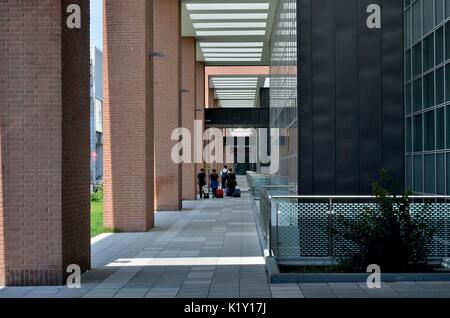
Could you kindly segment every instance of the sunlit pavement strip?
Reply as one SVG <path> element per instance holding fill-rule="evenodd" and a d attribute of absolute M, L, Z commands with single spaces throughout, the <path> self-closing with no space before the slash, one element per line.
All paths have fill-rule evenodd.
<path fill-rule="evenodd" d="M 358 283 L 340 284 L 283 284 L 269 285 L 267 278 L 264 262 L 257 235 L 255 223 L 248 194 L 244 192 L 241 199 L 206 200 L 185 203 L 185 210 L 181 212 L 164 212 L 156 214 L 157 228 L 147 233 L 129 233 L 103 234 L 92 239 L 92 270 L 82 276 L 81 289 L 69 289 L 65 287 L 0 287 L 0 298 L 26 297 L 31 298 L 113 298 L 206 298 L 267 298 L 271 297 L 282 298 L 356 298 L 379 297 L 450 297 L 450 282 L 385 283 L 380 290 L 370 290 L 363 284 Z M 245 179 L 239 178 L 240 188 L 246 188 Z"/>

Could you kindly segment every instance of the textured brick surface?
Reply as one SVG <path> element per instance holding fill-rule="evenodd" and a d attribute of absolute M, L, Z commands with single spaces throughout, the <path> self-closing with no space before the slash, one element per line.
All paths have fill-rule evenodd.
<path fill-rule="evenodd" d="M 195 38 L 189 37 L 182 39 L 182 127 L 189 130 L 193 139 L 194 135 L 194 125 L 196 117 L 196 109 L 197 95 L 196 86 L 197 82 L 196 78 L 197 74 L 196 65 L 196 43 Z M 196 188 L 196 166 L 193 161 L 194 149 L 194 141 L 191 144 L 191 163 L 182 163 L 182 196 L 183 200 L 195 200 L 197 191 Z"/>
<path fill-rule="evenodd" d="M 68 264 L 79 264 L 83 270 L 89 269 L 90 259 L 89 206 L 89 1 L 30 0 L 26 1 L 0 1 L 0 161 L 0 285 L 48 285 L 63 284 L 65 275 L 65 269 Z M 82 11 L 82 30 L 68 30 L 65 23 L 65 10 L 69 3 L 80 4 Z"/>
<path fill-rule="evenodd" d="M 181 118 L 181 27 L 180 0 L 154 0 L 154 51 L 165 55 L 154 59 L 155 70 L 154 97 L 155 109 L 155 171 L 156 209 L 160 211 L 171 211 L 181 209 L 182 189 L 182 176 L 181 165 L 174 164 L 171 158 L 171 151 L 176 142 L 171 142 L 171 134 L 173 130 L 182 127 Z"/>
<path fill-rule="evenodd" d="M 118 0 L 107 0 L 104 5 L 104 85 L 105 89 L 104 130 L 104 188 L 105 192 L 104 205 L 104 223 L 106 227 L 123 231 L 132 232 L 146 231 L 153 226 L 153 164 L 153 91 L 152 58 L 148 56 L 152 49 L 152 32 L 153 1 L 145 0 L 122 1 Z"/>

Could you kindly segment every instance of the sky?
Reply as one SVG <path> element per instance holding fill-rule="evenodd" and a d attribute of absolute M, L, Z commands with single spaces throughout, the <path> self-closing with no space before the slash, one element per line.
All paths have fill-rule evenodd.
<path fill-rule="evenodd" d="M 102 42 L 103 27 L 102 23 L 103 19 L 103 12 L 102 8 L 103 0 L 90 0 L 91 22 L 91 32 L 90 36 L 91 40 L 91 46 L 95 46 L 99 48 L 99 49 L 103 51 L 103 40 Z"/>

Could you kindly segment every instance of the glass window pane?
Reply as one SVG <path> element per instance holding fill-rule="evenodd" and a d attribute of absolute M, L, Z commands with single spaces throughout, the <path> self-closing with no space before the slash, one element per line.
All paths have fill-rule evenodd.
<path fill-rule="evenodd" d="M 436 166 L 437 190 L 437 194 L 440 195 L 445 195 L 445 154 L 441 153 L 437 155 L 436 162 Z"/>
<path fill-rule="evenodd" d="M 425 181 L 425 192 L 429 194 L 435 194 L 436 192 L 436 183 L 435 160 L 435 156 L 436 155 L 433 154 L 429 155 L 425 155 L 425 169 L 424 173 Z"/>
<path fill-rule="evenodd" d="M 423 191 L 423 156 L 421 155 L 415 155 L 413 161 L 414 159 L 413 166 L 413 183 L 414 185 L 413 190 L 416 192 L 422 193 Z"/>
<path fill-rule="evenodd" d="M 422 72 L 422 42 L 414 46 L 413 51 L 413 77 L 415 77 L 421 74 Z"/>
<path fill-rule="evenodd" d="M 445 120 L 444 107 L 442 107 L 436 110 L 436 149 L 440 150 L 445 148 Z"/>
<path fill-rule="evenodd" d="M 418 152 L 423 151 L 423 146 L 422 125 L 422 116 L 421 114 L 413 117 L 413 150 L 414 152 Z"/>
<path fill-rule="evenodd" d="M 424 0 L 423 3 L 423 10 L 424 22 L 423 20 L 424 26 L 424 34 L 430 31 L 434 26 L 434 21 L 433 16 L 434 18 L 433 5 L 433 1 L 428 0 Z"/>
<path fill-rule="evenodd" d="M 437 65 L 441 64 L 444 60 L 444 34 L 443 27 L 442 27 L 438 29 L 435 34 L 436 38 L 436 65 Z"/>
<path fill-rule="evenodd" d="M 405 12 L 405 47 L 409 48 L 410 47 L 412 46 L 412 13 L 410 8 Z"/>
<path fill-rule="evenodd" d="M 412 61 L 411 50 L 409 50 L 406 52 L 405 59 L 405 71 L 406 81 L 407 81 L 411 80 L 412 70 Z"/>
<path fill-rule="evenodd" d="M 413 169 L 412 160 L 412 156 L 407 156 L 406 159 L 406 184 L 407 190 L 412 190 L 413 188 L 413 181 L 412 183 L 413 177 Z"/>
<path fill-rule="evenodd" d="M 417 0 L 413 5 L 413 18 L 412 22 L 413 26 L 413 40 L 414 42 L 419 40 L 422 36 L 421 27 L 422 23 L 421 18 L 422 14 L 421 13 L 421 0 Z"/>
<path fill-rule="evenodd" d="M 448 64 L 446 65 L 445 74 L 445 91 L 446 101 L 450 101 L 450 65 Z"/>
<path fill-rule="evenodd" d="M 412 151 L 412 118 L 407 118 L 406 121 L 406 152 L 408 152 L 408 153 Z"/>
<path fill-rule="evenodd" d="M 411 84 L 408 84 L 405 89 L 405 111 L 408 116 L 411 112 L 412 100 L 412 88 Z"/>
<path fill-rule="evenodd" d="M 424 108 L 426 108 L 431 107 L 435 105 L 434 100 L 434 73 L 428 73 L 424 78 Z"/>
<path fill-rule="evenodd" d="M 444 17 L 444 4 L 443 0 L 436 0 L 435 3 L 436 21 L 435 20 L 436 24 L 437 25 L 443 21 Z"/>
<path fill-rule="evenodd" d="M 436 86 L 436 104 L 439 105 L 443 103 L 444 103 L 444 69 L 443 67 L 437 70 L 436 71 L 436 82 L 435 80 Z"/>
<path fill-rule="evenodd" d="M 431 35 L 427 37 L 424 41 L 424 45 L 423 52 L 424 56 L 423 59 L 424 67 L 424 71 L 428 70 L 434 66 L 434 36 L 432 33 Z"/>
<path fill-rule="evenodd" d="M 450 57 L 450 23 L 446 23 L 445 28 L 445 47 L 446 55 L 445 53 L 446 59 L 449 59 Z"/>
<path fill-rule="evenodd" d="M 450 17 L 450 0 L 445 0 L 446 8 L 446 17 Z"/>
<path fill-rule="evenodd" d="M 450 106 L 447 106 L 446 109 L 446 143 L 446 148 L 449 149 L 450 149 Z"/>
<path fill-rule="evenodd" d="M 413 110 L 414 112 L 418 111 L 422 109 L 422 78 L 421 78 L 413 82 Z"/>
<path fill-rule="evenodd" d="M 450 195 L 450 153 L 448 153 L 447 156 L 447 165 L 446 163 L 447 170 L 446 177 L 447 183 L 446 187 L 447 195 Z"/>
<path fill-rule="evenodd" d="M 424 147 L 425 151 L 428 151 L 435 150 L 435 124 L 434 111 L 430 111 L 430 112 L 425 113 L 424 122 L 425 122 L 424 137 L 424 143 L 425 141 Z"/>

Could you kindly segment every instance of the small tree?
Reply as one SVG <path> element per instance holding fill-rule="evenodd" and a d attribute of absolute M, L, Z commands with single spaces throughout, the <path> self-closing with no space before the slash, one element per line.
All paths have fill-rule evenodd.
<path fill-rule="evenodd" d="M 428 247 L 433 237 L 434 231 L 426 225 L 425 215 L 429 205 L 425 204 L 423 208 L 412 215 L 410 193 L 406 192 L 400 197 L 393 197 L 390 191 L 379 184 L 373 184 L 373 193 L 377 200 L 377 208 L 366 208 L 353 219 L 346 218 L 341 215 L 337 216 L 338 226 L 331 230 L 334 234 L 352 242 L 356 248 L 348 256 L 341 259 L 341 265 L 345 271 L 360 272 L 365 272 L 369 264 L 378 264 L 384 272 L 404 272 L 421 270 L 428 256 Z M 384 180 L 384 172 L 381 179 Z"/>

